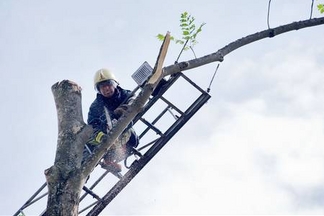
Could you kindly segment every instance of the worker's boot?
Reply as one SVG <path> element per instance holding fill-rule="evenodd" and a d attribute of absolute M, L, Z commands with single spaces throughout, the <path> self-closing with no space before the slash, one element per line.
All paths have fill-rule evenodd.
<path fill-rule="evenodd" d="M 101 167 L 104 169 L 108 170 L 110 172 L 115 172 L 113 173 L 120 172 L 122 171 L 122 169 L 121 165 L 116 162 L 105 159 L 104 159 L 102 163 L 101 162 Z"/>
<path fill-rule="evenodd" d="M 100 163 L 102 168 L 103 168 L 111 172 L 121 172 L 122 169 L 120 164 L 118 164 L 118 160 L 116 160 L 116 153 L 115 149 L 110 149 L 103 158 L 102 162 Z"/>

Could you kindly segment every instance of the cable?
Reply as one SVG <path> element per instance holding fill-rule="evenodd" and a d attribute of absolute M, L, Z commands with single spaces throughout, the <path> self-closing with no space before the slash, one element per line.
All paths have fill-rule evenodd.
<path fill-rule="evenodd" d="M 270 16 L 270 10 L 271 0 L 269 0 L 268 6 L 267 19 L 267 24 L 269 30 L 270 28 L 269 20 Z"/>
<path fill-rule="evenodd" d="M 178 56 L 176 61 L 174 62 L 177 63 L 178 63 L 178 61 L 187 44 L 189 40 L 186 40 L 186 41 L 183 46 Z"/>
<path fill-rule="evenodd" d="M 314 0 L 312 0 L 311 7 L 310 20 L 312 18 L 313 10 Z"/>
<path fill-rule="evenodd" d="M 207 89 L 207 93 L 211 92 L 210 91 L 211 86 L 215 76 L 218 70 L 220 64 L 218 64 L 212 78 L 209 85 Z"/>

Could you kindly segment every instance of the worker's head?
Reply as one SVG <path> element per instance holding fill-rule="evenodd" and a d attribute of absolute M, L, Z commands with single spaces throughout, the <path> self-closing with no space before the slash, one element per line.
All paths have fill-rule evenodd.
<path fill-rule="evenodd" d="M 109 98 L 110 97 L 113 95 L 118 84 L 118 83 L 113 73 L 111 72 L 107 69 L 100 69 L 95 73 L 94 80 L 94 86 L 97 91 L 105 97 Z"/>

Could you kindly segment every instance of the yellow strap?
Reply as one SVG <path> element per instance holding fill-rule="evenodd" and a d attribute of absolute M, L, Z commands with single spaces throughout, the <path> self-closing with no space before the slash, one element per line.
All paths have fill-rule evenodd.
<path fill-rule="evenodd" d="M 95 139 L 96 142 L 101 143 L 102 138 L 105 134 L 104 133 L 100 131 L 97 135 Z"/>

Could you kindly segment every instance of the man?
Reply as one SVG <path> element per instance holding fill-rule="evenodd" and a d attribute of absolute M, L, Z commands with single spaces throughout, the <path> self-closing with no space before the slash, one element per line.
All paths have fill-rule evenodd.
<path fill-rule="evenodd" d="M 129 105 L 133 102 L 134 98 L 131 94 L 131 91 L 121 88 L 113 73 L 106 69 L 100 69 L 95 73 L 94 80 L 94 86 L 97 92 L 98 92 L 96 98 L 91 105 L 88 114 L 88 124 L 92 126 L 94 130 L 94 137 L 87 143 L 86 147 L 90 152 L 98 145 L 102 143 L 103 139 L 112 125 L 111 124 L 117 120 L 125 111 Z M 121 172 L 121 165 L 117 163 L 126 158 L 131 152 L 133 148 L 137 147 L 138 143 L 138 138 L 134 130 L 131 128 L 126 131 L 125 130 L 122 136 L 126 137 L 126 144 L 122 142 L 117 142 L 111 147 L 103 158 L 101 165 L 104 168 L 110 171 L 117 172 Z"/>

